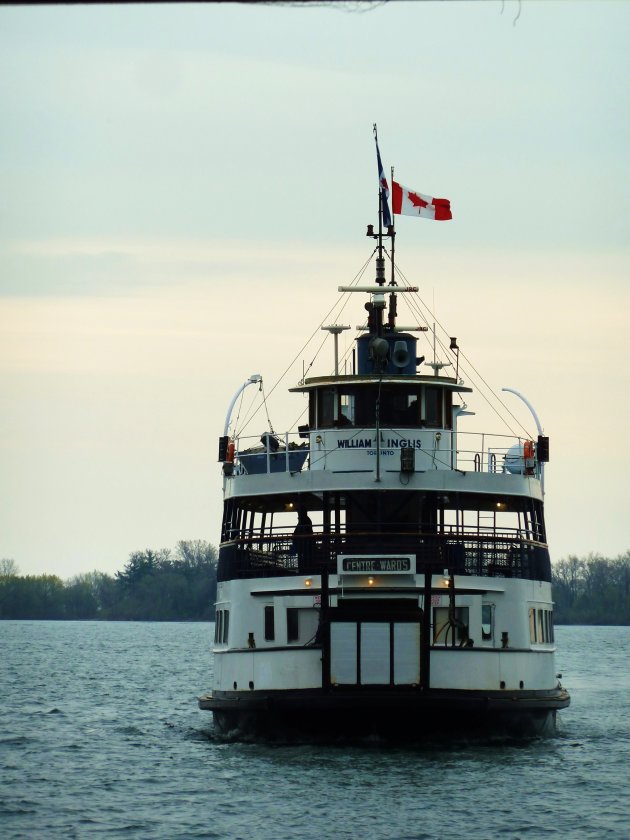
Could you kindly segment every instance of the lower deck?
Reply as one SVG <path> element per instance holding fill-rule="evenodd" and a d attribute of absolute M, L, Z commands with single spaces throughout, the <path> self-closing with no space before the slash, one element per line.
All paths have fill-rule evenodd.
<path fill-rule="evenodd" d="M 220 727 L 238 728 L 244 720 L 263 727 L 290 717 L 297 728 L 302 720 L 325 731 L 332 724 L 350 727 L 353 721 L 380 721 L 399 716 L 413 728 L 504 723 L 507 719 L 545 726 L 570 699 L 557 680 L 550 583 L 543 581 L 416 572 L 410 557 L 339 557 L 336 574 L 219 582 L 212 693 L 200 699 L 200 707 L 214 712 Z"/>

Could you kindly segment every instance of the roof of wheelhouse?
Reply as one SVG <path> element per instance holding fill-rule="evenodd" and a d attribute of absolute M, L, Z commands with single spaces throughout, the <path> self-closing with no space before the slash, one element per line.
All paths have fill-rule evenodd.
<path fill-rule="evenodd" d="M 303 384 L 289 389 L 290 392 L 307 392 L 323 386 L 342 385 L 372 385 L 376 384 L 405 386 L 414 385 L 434 386 L 455 392 L 472 392 L 472 388 L 459 384 L 455 378 L 445 377 L 392 374 L 364 374 L 360 375 L 339 375 L 315 377 L 306 379 Z"/>

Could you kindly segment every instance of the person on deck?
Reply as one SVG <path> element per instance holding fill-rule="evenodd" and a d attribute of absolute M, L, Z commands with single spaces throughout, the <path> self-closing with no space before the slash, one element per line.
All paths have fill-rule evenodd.
<path fill-rule="evenodd" d="M 298 568 L 299 572 L 304 572 L 308 571 L 311 564 L 313 549 L 313 529 L 312 522 L 304 506 L 300 506 L 298 510 L 298 522 L 293 534 L 293 546 L 298 558 Z"/>

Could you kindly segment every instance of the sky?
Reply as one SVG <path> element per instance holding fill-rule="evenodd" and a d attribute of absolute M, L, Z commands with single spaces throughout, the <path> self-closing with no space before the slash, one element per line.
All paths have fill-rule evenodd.
<path fill-rule="evenodd" d="M 230 398 L 251 373 L 262 373 L 274 430 L 288 431 L 304 408 L 303 396 L 287 394 L 316 354 L 317 343 L 301 350 L 338 299 L 337 286 L 350 283 L 372 252 L 364 225 L 377 222 L 377 181 L 372 125 L 377 122 L 383 163 L 406 186 L 452 200 L 453 222 L 401 218 L 397 224 L 397 264 L 492 388 L 515 387 L 533 403 L 552 444 L 546 479 L 546 525 L 553 559 L 596 552 L 613 557 L 630 549 L 627 505 L 629 382 L 625 344 L 630 298 L 630 51 L 630 2 L 402 2 L 305 7 L 212 4 L 0 7 L 0 557 L 13 559 L 23 574 L 57 573 L 63 580 L 87 571 L 120 571 L 132 551 L 175 546 L 180 539 L 203 539 L 218 545 L 222 501 L 217 446 Z M 467 397 L 472 429 L 506 431 L 479 393 Z M 516 397 L 501 395 L 519 422 L 536 434 L 529 411 Z M 326 343 L 310 373 L 331 373 L 332 347 Z M 363 301 L 355 298 L 344 323 L 360 324 Z M 261 434 L 268 424 L 260 411 L 246 433 Z M 274 391 L 274 386 L 293 358 L 297 361 Z M 342 336 L 342 351 L 353 341 L 351 330 Z"/>

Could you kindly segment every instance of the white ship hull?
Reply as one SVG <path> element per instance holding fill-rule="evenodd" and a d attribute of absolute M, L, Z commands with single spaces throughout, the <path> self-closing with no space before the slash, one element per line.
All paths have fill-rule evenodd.
<path fill-rule="evenodd" d="M 367 576 L 357 575 L 351 581 L 338 574 L 329 577 L 327 618 L 322 619 L 321 576 L 229 581 L 220 584 L 217 604 L 222 613 L 230 609 L 230 634 L 245 641 L 253 634 L 254 647 L 233 648 L 219 643 L 215 648 L 215 673 L 213 693 L 200 699 L 200 707 L 212 710 L 221 732 L 268 732 L 294 730 L 313 734 L 376 733 L 405 736 L 419 733 L 490 730 L 521 734 L 553 732 L 556 711 L 569 705 L 568 694 L 558 686 L 554 662 L 555 644 L 544 636 L 546 616 L 552 609 L 550 583 L 511 579 L 453 576 L 458 611 L 466 610 L 469 641 L 464 645 L 451 634 L 436 638 L 436 617 L 449 608 L 450 597 L 443 575 L 431 575 L 431 624 L 426 629 L 423 606 L 426 582 L 423 575 L 380 575 L 379 590 L 370 589 L 373 609 L 361 597 L 360 613 L 352 609 L 352 599 L 363 594 Z M 287 639 L 286 610 L 298 610 L 298 639 Z M 274 640 L 265 640 L 265 607 L 274 609 Z M 531 610 L 542 632 L 541 642 L 531 642 Z M 483 620 L 491 606 L 490 627 L 484 632 Z M 384 613 L 396 599 L 396 612 Z M 429 644 L 423 645 L 423 636 L 429 633 Z"/>

